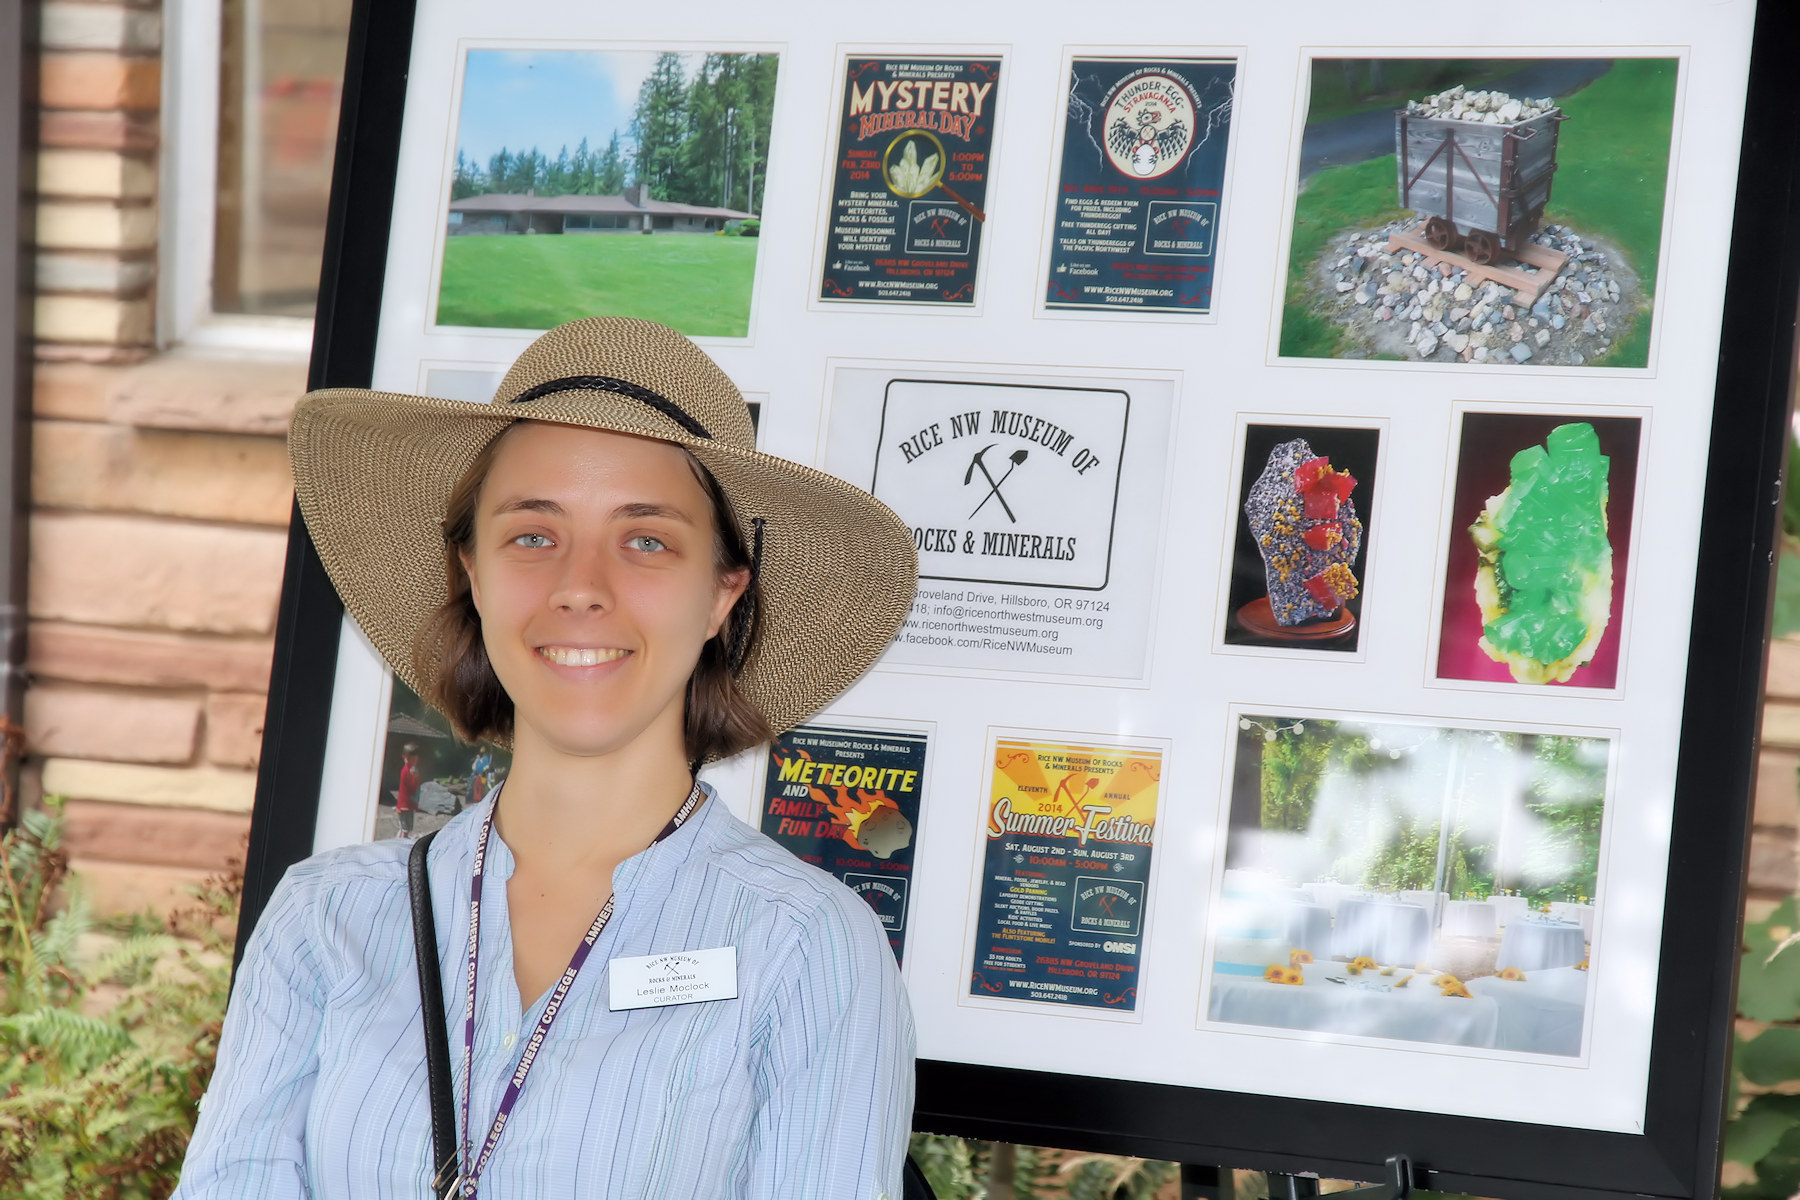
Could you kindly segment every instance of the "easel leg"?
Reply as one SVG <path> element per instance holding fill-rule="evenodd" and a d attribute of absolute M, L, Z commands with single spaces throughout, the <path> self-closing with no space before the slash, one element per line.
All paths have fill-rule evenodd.
<path fill-rule="evenodd" d="M 1317 1178 L 1303 1176 L 1287 1175 L 1271 1173 L 1267 1176 L 1269 1200 L 1315 1200 L 1319 1195 L 1319 1182 Z"/>
<path fill-rule="evenodd" d="M 1181 1200 L 1235 1200 L 1234 1176 L 1230 1169 L 1196 1164 L 1182 1164 L 1180 1170 Z"/>

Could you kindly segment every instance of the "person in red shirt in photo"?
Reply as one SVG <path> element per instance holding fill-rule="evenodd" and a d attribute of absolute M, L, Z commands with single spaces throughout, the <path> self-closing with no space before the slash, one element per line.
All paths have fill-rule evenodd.
<path fill-rule="evenodd" d="M 418 809 L 418 797 L 423 782 L 419 766 L 419 747 L 413 743 L 407 743 L 403 748 L 403 757 L 396 797 L 396 810 L 400 838 L 409 838 L 413 830 L 414 816 Z"/>

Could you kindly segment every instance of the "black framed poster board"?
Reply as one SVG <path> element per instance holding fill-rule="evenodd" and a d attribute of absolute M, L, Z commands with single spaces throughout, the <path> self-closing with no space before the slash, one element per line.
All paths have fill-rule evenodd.
<path fill-rule="evenodd" d="M 802 731 L 707 770 L 728 805 L 865 896 L 887 926 L 919 1020 L 918 1128 L 1214 1164 L 1375 1179 L 1389 1154 L 1409 1154 L 1420 1186 L 1498 1196 L 1709 1196 L 1715 1190 L 1779 478 L 1794 354 L 1796 134 L 1780 92 L 1796 24 L 1785 9 L 1733 3 L 1562 4 L 1544 43 L 1500 44 L 1486 12 L 1316 3 L 1161 15 L 1149 34 L 1075 2 L 983 9 L 932 3 L 890 11 L 610 6 L 426 0 L 356 8 L 312 382 L 481 400 L 538 330 L 595 312 L 657 318 L 697 338 L 757 405 L 759 444 L 867 487 L 914 526 L 922 577 L 914 610 L 883 662 Z M 457 745 L 349 626 L 295 523 L 247 879 L 246 931 L 282 869 L 311 852 L 388 833 L 395 747 L 424 745 L 444 809 L 505 775 L 504 758 Z"/>

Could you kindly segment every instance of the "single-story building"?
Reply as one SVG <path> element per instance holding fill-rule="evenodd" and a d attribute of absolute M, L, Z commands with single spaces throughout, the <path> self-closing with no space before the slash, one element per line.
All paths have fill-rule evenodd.
<path fill-rule="evenodd" d="M 715 233 L 730 221 L 756 218 L 754 213 L 646 198 L 642 183 L 626 189 L 623 195 L 572 195 L 546 196 L 493 193 L 471 196 L 450 202 L 448 231 L 451 235 L 529 233 Z"/>

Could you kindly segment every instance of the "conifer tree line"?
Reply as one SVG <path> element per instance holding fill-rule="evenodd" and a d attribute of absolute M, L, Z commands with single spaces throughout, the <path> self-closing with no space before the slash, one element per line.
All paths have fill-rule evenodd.
<path fill-rule="evenodd" d="M 643 181 L 649 198 L 760 213 L 765 183 L 778 54 L 708 53 L 690 82 L 680 53 L 664 52 L 641 84 L 625 137 L 615 128 L 599 150 L 584 136 L 572 152 L 565 144 L 553 160 L 535 146 L 515 152 L 504 147 L 481 166 L 458 149 L 453 180 L 452 200 L 479 194 L 618 195 L 629 185 Z"/>

